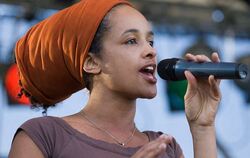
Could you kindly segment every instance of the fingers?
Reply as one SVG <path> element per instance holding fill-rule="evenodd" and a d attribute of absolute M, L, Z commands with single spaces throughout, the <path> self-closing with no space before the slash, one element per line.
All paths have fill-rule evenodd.
<path fill-rule="evenodd" d="M 166 151 L 167 145 L 172 142 L 172 138 L 173 139 L 171 136 L 165 135 L 164 134 L 160 136 L 160 137 L 153 141 L 145 145 L 137 151 L 135 155 L 132 156 L 132 158 L 153 158 L 157 157 Z"/>
<path fill-rule="evenodd" d="M 190 60 L 196 62 L 207 62 L 211 61 L 207 56 L 203 55 L 193 55 L 189 53 L 187 54 L 185 55 L 187 56 L 185 56 L 187 60 Z"/>
<path fill-rule="evenodd" d="M 161 154 L 166 150 L 167 144 L 168 144 L 172 141 L 172 137 L 170 136 L 164 135 L 164 134 L 162 135 L 157 139 L 151 143 L 150 143 L 146 146 L 145 147 L 143 150 L 144 150 L 144 156 L 142 157 L 149 158 L 153 158 L 160 155 Z"/>
<path fill-rule="evenodd" d="M 220 100 L 221 96 L 220 88 L 219 87 L 219 82 L 221 81 L 216 80 L 213 75 L 210 75 L 208 80 L 211 87 L 211 88 L 213 95 L 213 99 L 218 100 L 216 101 Z"/>
<path fill-rule="evenodd" d="M 187 92 L 188 90 L 190 94 L 189 98 L 190 97 L 194 95 L 195 94 L 192 94 L 197 87 L 197 80 L 196 79 L 190 71 L 185 71 L 184 73 L 186 78 L 188 82 Z"/>
<path fill-rule="evenodd" d="M 211 57 L 211 61 L 207 56 L 203 55 L 193 55 L 189 53 L 187 53 L 185 57 L 186 57 L 186 59 L 191 61 L 198 62 L 212 62 L 210 61 L 215 62 L 217 63 L 221 61 L 220 60 L 218 53 L 214 52 L 215 53 L 212 53 Z M 218 85 L 219 83 L 220 85 L 220 80 L 215 79 Z M 191 79 L 191 78 L 192 77 L 188 78 Z M 187 78 L 186 74 L 185 75 Z"/>
<path fill-rule="evenodd" d="M 220 62 L 220 59 L 218 53 L 214 52 L 214 54 L 213 52 L 211 58 L 213 62 Z"/>
<path fill-rule="evenodd" d="M 210 62 L 208 61 L 216 62 L 220 62 L 220 59 L 218 53 L 214 52 L 213 54 L 212 52 L 211 59 L 210 61 L 209 57 L 206 56 L 201 54 L 199 55 L 195 55 L 188 53 L 185 55 L 186 60 L 188 60 L 196 62 Z"/>

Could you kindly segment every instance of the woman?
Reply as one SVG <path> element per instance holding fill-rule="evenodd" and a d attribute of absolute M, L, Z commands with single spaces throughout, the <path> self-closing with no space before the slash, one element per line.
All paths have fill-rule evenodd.
<path fill-rule="evenodd" d="M 156 64 L 156 52 L 153 46 L 153 33 L 151 27 L 143 15 L 131 6 L 128 2 L 121 0 L 101 0 L 97 2 L 93 0 L 84 0 L 56 14 L 35 26 L 16 44 L 16 56 L 21 83 L 23 88 L 22 92 L 29 96 L 33 102 L 47 109 L 50 106 L 66 98 L 75 92 L 85 87 L 89 89 L 90 93 L 89 99 L 85 107 L 78 113 L 63 118 L 49 117 L 36 118 L 28 121 L 19 128 L 14 138 L 9 156 L 11 158 L 34 157 L 38 158 L 51 157 L 86 157 L 123 158 L 127 157 L 138 158 L 184 158 L 180 147 L 173 137 L 157 132 L 142 132 L 137 129 L 134 120 L 137 98 L 153 98 L 156 94 L 156 80 L 155 76 Z M 185 72 L 188 83 L 188 88 L 185 98 L 186 114 L 193 138 L 195 157 L 210 158 L 216 157 L 215 129 L 214 124 L 215 117 L 220 98 L 219 83 L 212 75 L 208 80 L 196 80 L 190 72 Z M 185 58 L 198 62 L 210 61 L 208 57 L 201 55 L 194 56 L 188 53 Z M 213 62 L 219 62 L 218 54 L 214 53 L 211 58 Z"/>

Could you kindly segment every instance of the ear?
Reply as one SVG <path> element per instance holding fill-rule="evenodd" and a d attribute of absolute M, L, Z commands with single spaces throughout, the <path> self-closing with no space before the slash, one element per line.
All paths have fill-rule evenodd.
<path fill-rule="evenodd" d="M 99 63 L 97 57 L 95 57 L 95 55 L 89 53 L 89 54 L 85 60 L 84 62 L 83 69 L 85 72 L 92 74 L 97 74 L 101 72 L 101 68 Z"/>

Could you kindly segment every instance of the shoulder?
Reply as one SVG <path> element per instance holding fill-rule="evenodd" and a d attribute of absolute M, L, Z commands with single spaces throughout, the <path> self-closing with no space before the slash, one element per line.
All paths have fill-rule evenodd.
<path fill-rule="evenodd" d="M 46 156 L 46 152 L 40 149 L 39 148 L 32 140 L 24 131 L 21 131 L 17 133 L 14 140 L 13 140 L 9 154 L 9 158 L 19 157 L 20 158 L 34 158 L 32 157 L 40 158 L 44 158 L 42 157 Z"/>
<path fill-rule="evenodd" d="M 66 144 L 71 138 L 72 134 L 65 124 L 62 120 L 61 118 L 48 116 L 43 116 L 45 117 L 40 117 L 31 119 L 23 123 L 18 129 L 14 137 L 14 141 L 19 134 L 25 133 L 25 135 L 31 139 L 42 152 L 45 157 L 49 157 L 55 153 L 55 147 L 57 147 L 59 141 L 60 148 Z"/>
<path fill-rule="evenodd" d="M 30 119 L 25 122 L 21 125 L 21 127 L 24 126 L 28 126 L 33 125 L 37 126 L 39 125 L 46 124 L 50 125 L 54 123 L 54 119 L 57 117 L 45 116 L 43 117 L 39 117 Z"/>
<path fill-rule="evenodd" d="M 45 131 L 46 133 L 50 131 L 52 132 L 55 126 L 58 126 L 55 121 L 55 118 L 47 116 L 44 117 L 33 118 L 29 120 L 28 120 L 25 122 L 19 127 L 17 133 L 20 129 L 21 130 L 25 131 L 28 135 L 32 133 L 34 134 L 37 133 L 44 134 Z"/>
<path fill-rule="evenodd" d="M 72 130 L 68 130 L 70 129 L 70 127 L 62 118 L 51 116 L 45 116 L 43 117 L 39 117 L 28 120 L 22 124 L 19 128 L 19 129 L 28 130 L 36 130 L 41 132 L 41 130 L 44 131 L 56 131 L 58 132 L 59 130 L 69 132 L 67 133 L 72 133 Z"/>
<path fill-rule="evenodd" d="M 39 157 L 48 157 L 49 155 L 44 145 L 45 133 L 47 133 L 45 129 L 51 124 L 51 119 L 48 117 L 40 117 L 38 118 L 34 118 L 27 121 L 22 124 L 17 130 L 14 136 L 10 152 L 9 157 L 17 157 L 15 156 L 22 157 L 34 157 L 32 156 Z"/>
<path fill-rule="evenodd" d="M 69 137 L 74 134 L 72 130 L 61 118 L 49 116 L 45 116 L 43 117 L 33 118 L 25 122 L 21 125 L 17 131 L 23 131 L 29 136 L 33 139 L 40 139 L 40 140 L 52 143 L 53 142 L 57 139 L 65 138 L 66 137 L 64 136 Z"/>

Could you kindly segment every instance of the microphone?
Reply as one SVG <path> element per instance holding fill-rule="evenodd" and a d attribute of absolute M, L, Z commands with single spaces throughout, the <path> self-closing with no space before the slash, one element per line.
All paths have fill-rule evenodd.
<path fill-rule="evenodd" d="M 244 79 L 247 77 L 248 69 L 247 65 L 238 63 L 222 62 L 216 63 L 210 62 L 196 63 L 198 62 L 189 61 L 182 59 L 174 58 L 170 58 L 172 59 L 165 59 L 159 62 L 157 69 L 159 75 L 162 79 L 167 80 L 175 81 L 184 80 L 186 79 L 184 72 L 186 70 L 190 71 L 196 78 L 208 78 L 210 74 L 211 75 L 214 75 L 216 79 Z"/>

